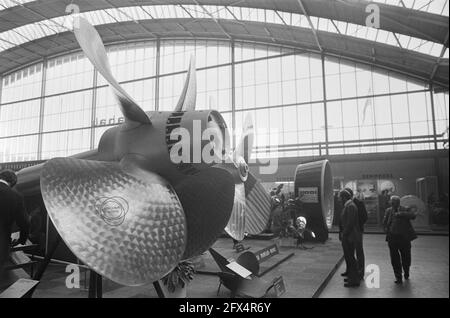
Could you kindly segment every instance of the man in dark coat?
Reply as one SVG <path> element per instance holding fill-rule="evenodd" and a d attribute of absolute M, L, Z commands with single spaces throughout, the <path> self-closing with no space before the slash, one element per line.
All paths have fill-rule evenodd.
<path fill-rule="evenodd" d="M 12 189 L 17 182 L 16 174 L 12 171 L 8 170 L 0 171 L 0 276 L 2 275 L 3 269 L 8 258 L 11 245 L 24 244 L 27 238 L 29 229 L 29 220 L 25 208 L 24 199 L 19 193 Z M 12 227 L 14 223 L 17 225 L 20 230 L 20 238 L 16 241 L 11 242 L 11 237 Z"/>
<path fill-rule="evenodd" d="M 340 231 L 339 236 L 342 244 L 347 271 L 346 270 L 347 276 L 346 282 L 343 286 L 347 287 L 358 287 L 360 284 L 360 275 L 359 275 L 357 262 L 355 256 L 356 246 L 362 241 L 358 214 L 358 209 L 352 199 L 351 191 L 345 189 L 340 192 L 340 197 L 344 205 L 344 207 L 340 219 Z"/>
<path fill-rule="evenodd" d="M 363 241 L 364 227 L 365 223 L 367 222 L 368 216 L 367 210 L 363 201 L 362 193 L 358 193 L 357 195 L 353 197 L 353 201 L 358 209 L 358 213 L 359 225 L 361 233 L 361 240 L 358 241 L 356 247 L 356 256 L 358 267 L 358 271 L 360 279 L 364 279 L 365 269 L 365 257 L 363 245 Z M 353 192 L 350 193 L 353 195 Z"/>
<path fill-rule="evenodd" d="M 386 240 L 389 246 L 391 262 L 396 279 L 395 284 L 402 284 L 402 268 L 405 279 L 409 279 L 411 262 L 411 241 L 417 238 L 417 236 L 411 224 L 411 220 L 416 219 L 416 214 L 407 210 L 405 207 L 400 206 L 400 198 L 397 196 L 391 196 L 391 207 L 387 209 L 383 221 L 383 225 L 386 232 Z"/>
<path fill-rule="evenodd" d="M 353 202 L 356 206 L 358 210 L 358 214 L 359 224 L 361 235 L 361 239 L 356 242 L 355 250 L 359 277 L 361 280 L 364 279 L 365 269 L 365 257 L 363 245 L 363 241 L 364 227 L 365 223 L 367 222 L 368 216 L 367 210 L 363 201 L 361 194 L 355 197 L 353 192 L 350 188 L 346 188 L 346 191 L 350 193 L 353 198 Z M 340 275 L 342 276 L 347 277 L 347 271 L 346 271 Z"/>

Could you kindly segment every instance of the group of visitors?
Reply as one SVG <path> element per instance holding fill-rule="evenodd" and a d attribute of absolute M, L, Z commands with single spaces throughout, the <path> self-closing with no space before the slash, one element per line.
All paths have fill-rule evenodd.
<path fill-rule="evenodd" d="M 339 194 L 343 207 L 339 222 L 339 238 L 342 244 L 343 252 L 346 265 L 346 271 L 340 275 L 344 277 L 344 287 L 360 287 L 360 281 L 364 279 L 365 269 L 365 258 L 363 244 L 364 225 L 369 217 L 363 201 L 354 195 L 353 191 L 349 188 L 345 188 Z M 402 284 L 404 279 L 408 280 L 410 276 L 411 256 L 411 243 L 417 236 L 411 224 L 411 220 L 415 219 L 416 215 L 408 209 L 400 205 L 400 198 L 397 196 L 391 196 L 390 201 L 391 207 L 387 208 L 384 215 L 383 224 L 390 253 L 391 262 L 394 272 L 396 284 Z"/>

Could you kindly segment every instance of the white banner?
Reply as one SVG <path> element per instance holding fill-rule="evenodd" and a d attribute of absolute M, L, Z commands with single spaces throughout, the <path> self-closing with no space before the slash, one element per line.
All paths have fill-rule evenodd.
<path fill-rule="evenodd" d="M 318 187 L 299 187 L 298 190 L 298 198 L 299 196 L 301 202 L 306 203 L 318 203 L 319 201 Z"/>

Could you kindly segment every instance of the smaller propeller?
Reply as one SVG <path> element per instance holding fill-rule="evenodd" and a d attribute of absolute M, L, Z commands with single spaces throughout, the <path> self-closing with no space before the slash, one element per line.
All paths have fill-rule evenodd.
<path fill-rule="evenodd" d="M 246 162 L 248 162 L 250 158 L 252 149 L 253 149 L 254 137 L 254 127 L 252 117 L 249 113 L 245 119 L 243 130 L 243 133 L 240 144 L 238 146 L 235 151 L 236 156 L 239 157 L 243 157 Z"/>
<path fill-rule="evenodd" d="M 245 120 L 242 137 L 238 146 L 230 156 L 232 163 L 221 164 L 220 167 L 227 170 L 233 175 L 235 182 L 235 195 L 234 204 L 231 216 L 225 230 L 231 237 L 239 241 L 243 239 L 246 233 L 253 234 L 259 234 L 265 229 L 270 215 L 270 198 L 261 184 L 251 173 L 247 162 L 249 162 L 254 140 L 254 127 L 251 115 L 248 115 Z"/>

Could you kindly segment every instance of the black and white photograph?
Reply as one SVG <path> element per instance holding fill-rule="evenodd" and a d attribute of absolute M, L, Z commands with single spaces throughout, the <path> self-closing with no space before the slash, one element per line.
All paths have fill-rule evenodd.
<path fill-rule="evenodd" d="M 200 317 L 231 313 L 277 314 L 282 299 L 374 299 L 449 298 L 449 0 L 19 0 L 0 0 L 0 298 L 77 299 L 144 299 L 175 314 L 192 313 Z"/>

